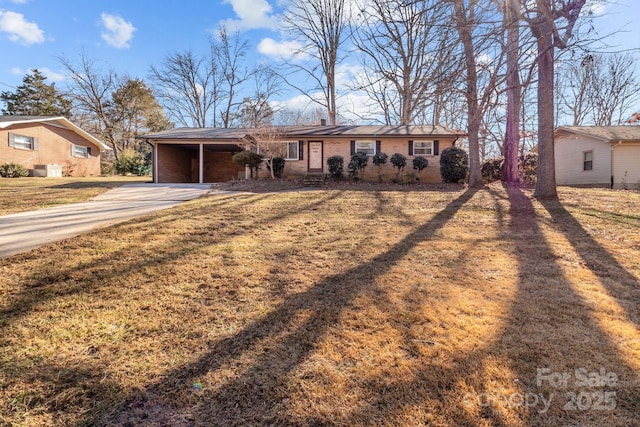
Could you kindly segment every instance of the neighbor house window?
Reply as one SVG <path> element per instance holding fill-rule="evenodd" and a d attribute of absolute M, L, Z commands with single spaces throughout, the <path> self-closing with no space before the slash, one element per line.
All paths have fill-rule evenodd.
<path fill-rule="evenodd" d="M 429 156 L 433 155 L 433 141 L 415 141 L 413 147 L 413 151 L 414 155 L 429 155 Z"/>
<path fill-rule="evenodd" d="M 585 171 L 589 171 L 593 170 L 593 151 L 587 151 L 583 153 L 583 170 Z"/>
<path fill-rule="evenodd" d="M 89 158 L 91 154 L 91 151 L 89 147 L 81 146 L 73 144 L 72 145 L 72 156 L 75 157 L 85 158 Z"/>
<path fill-rule="evenodd" d="M 374 141 L 355 141 L 355 152 L 358 153 L 363 153 L 368 155 L 372 155 L 372 156 L 376 154 L 376 142 Z"/>
<path fill-rule="evenodd" d="M 22 135 L 11 133 L 9 133 L 9 146 L 15 148 L 27 150 L 37 150 L 37 138 L 29 136 Z"/>

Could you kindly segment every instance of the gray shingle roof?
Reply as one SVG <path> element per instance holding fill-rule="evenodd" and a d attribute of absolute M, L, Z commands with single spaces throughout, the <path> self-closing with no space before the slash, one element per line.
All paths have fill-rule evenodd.
<path fill-rule="evenodd" d="M 640 141 L 640 126 L 634 125 L 630 125 L 628 126 L 561 126 L 556 130 L 556 134 L 561 134 L 564 132 L 575 133 L 600 139 L 608 142 L 629 141 Z"/>
<path fill-rule="evenodd" d="M 444 136 L 465 136 L 464 132 L 451 130 L 439 125 L 417 126 L 387 126 L 365 125 L 340 125 L 328 126 L 311 125 L 307 126 L 283 126 L 282 128 L 287 137 L 316 137 L 339 136 L 355 137 L 400 136 L 427 136 L 431 137 Z M 243 128 L 180 128 L 165 131 L 147 134 L 138 137 L 142 139 L 153 139 L 180 140 L 184 139 L 205 140 L 209 139 L 228 140 L 242 140 L 246 135 L 250 134 L 255 130 Z"/>

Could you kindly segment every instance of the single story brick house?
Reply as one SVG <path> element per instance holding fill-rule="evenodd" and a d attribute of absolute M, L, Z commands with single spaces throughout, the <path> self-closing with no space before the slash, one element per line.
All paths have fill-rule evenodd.
<path fill-rule="evenodd" d="M 640 188 L 640 126 L 563 126 L 556 129 L 554 136 L 556 180 L 558 185 L 577 186 L 594 186 L 618 188 Z"/>
<path fill-rule="evenodd" d="M 442 150 L 453 145 L 466 134 L 435 125 L 424 126 L 326 125 L 322 124 L 305 126 L 283 126 L 280 131 L 283 157 L 285 161 L 284 177 L 301 177 L 311 174 L 328 174 L 327 158 L 337 155 L 344 157 L 346 167 L 353 153 L 362 152 L 370 156 L 383 151 L 390 157 L 397 152 L 407 157 L 406 172 L 411 172 L 413 156 L 423 156 L 430 164 L 420 175 L 423 182 L 440 182 L 439 155 Z M 205 183 L 226 181 L 246 177 L 246 171 L 232 162 L 232 156 L 245 149 L 254 148 L 260 152 L 260 147 L 251 142 L 256 131 L 251 129 L 231 128 L 181 128 L 138 136 L 153 146 L 153 181 L 157 183 Z M 365 170 L 365 179 L 377 179 L 378 171 L 371 161 Z M 385 176 L 396 176 L 393 168 L 389 162 L 382 171 Z M 264 177 L 268 172 L 262 167 L 260 173 Z"/>
<path fill-rule="evenodd" d="M 2 115 L 0 119 L 0 164 L 9 163 L 17 163 L 30 170 L 30 176 L 61 176 L 62 171 L 72 176 L 99 176 L 101 172 L 100 162 L 101 152 L 111 148 L 64 117 Z"/>

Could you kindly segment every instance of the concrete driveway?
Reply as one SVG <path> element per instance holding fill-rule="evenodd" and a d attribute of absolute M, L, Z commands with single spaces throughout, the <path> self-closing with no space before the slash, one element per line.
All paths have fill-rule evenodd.
<path fill-rule="evenodd" d="M 58 241 L 113 224 L 121 222 L 156 211 L 168 208 L 199 197 L 211 191 L 211 185 L 193 184 L 128 184 L 106 192 L 87 202 L 66 205 L 34 211 L 0 216 L 0 258 L 4 258 L 36 248 L 45 244 Z"/>

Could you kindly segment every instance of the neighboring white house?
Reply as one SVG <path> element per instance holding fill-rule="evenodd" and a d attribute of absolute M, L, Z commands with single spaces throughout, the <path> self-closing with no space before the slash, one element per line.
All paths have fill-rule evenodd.
<path fill-rule="evenodd" d="M 578 186 L 602 186 L 635 189 L 640 188 L 640 126 L 563 126 L 556 129 L 555 134 L 555 159 L 556 179 L 557 185 Z"/>

